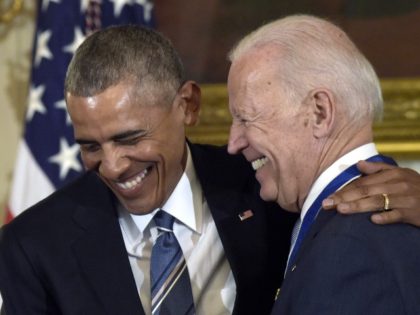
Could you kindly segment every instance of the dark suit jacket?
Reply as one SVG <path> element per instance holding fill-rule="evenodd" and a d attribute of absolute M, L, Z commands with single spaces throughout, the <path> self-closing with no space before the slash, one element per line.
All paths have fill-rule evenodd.
<path fill-rule="evenodd" d="M 0 287 L 7 315 L 50 314 L 102 314 L 128 315 L 135 314 L 144 314 L 132 273 L 113 202 L 114 196 L 95 174 L 87 173 L 74 183 L 62 189 L 23 213 L 3 228 L 0 244 Z M 237 285 L 237 296 L 234 308 L 234 314 L 260 314 L 269 313 L 274 299 L 275 290 L 279 285 L 289 246 L 289 238 L 293 217 L 274 206 L 263 203 L 258 197 L 258 189 L 250 165 L 241 157 L 228 156 L 225 148 L 216 148 L 208 146 L 190 145 L 194 165 L 219 233 Z M 241 222 L 237 214 L 252 208 L 254 216 Z"/>
<path fill-rule="evenodd" d="M 344 216 L 333 212 L 321 211 L 299 250 L 294 266 L 289 269 L 274 307 L 272 314 L 303 315 L 353 315 L 357 314 L 382 315 L 420 314 L 420 229 L 409 225 L 400 224 L 381 226 L 373 224 L 370 220 L 371 213 Z"/>

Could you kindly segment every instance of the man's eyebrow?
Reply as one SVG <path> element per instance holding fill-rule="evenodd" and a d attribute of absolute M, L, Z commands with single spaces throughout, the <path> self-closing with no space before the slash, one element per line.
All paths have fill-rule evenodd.
<path fill-rule="evenodd" d="M 113 136 L 110 139 L 114 141 L 118 141 L 121 140 L 135 136 L 141 136 L 145 134 L 146 132 L 145 130 L 141 129 L 137 130 L 131 130 L 120 133 Z"/>
<path fill-rule="evenodd" d="M 127 131 L 114 135 L 110 137 L 110 140 L 115 141 L 119 141 L 135 136 L 141 136 L 145 134 L 146 132 L 145 130 L 141 129 L 137 130 L 133 130 Z M 96 144 L 97 142 L 98 141 L 79 138 L 74 141 L 80 145 L 92 144 Z"/>
<path fill-rule="evenodd" d="M 93 140 L 81 139 L 75 139 L 75 142 L 79 144 L 80 145 L 93 144 L 97 143 L 97 142 Z"/>

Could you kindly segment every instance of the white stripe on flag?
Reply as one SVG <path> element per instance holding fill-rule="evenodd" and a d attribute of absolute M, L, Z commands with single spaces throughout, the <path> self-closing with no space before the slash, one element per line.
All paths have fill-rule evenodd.
<path fill-rule="evenodd" d="M 19 146 L 15 167 L 9 202 L 9 207 L 11 214 L 15 217 L 27 208 L 44 198 L 53 192 L 54 190 L 53 186 L 50 181 L 36 162 L 25 141 L 21 139 Z"/>

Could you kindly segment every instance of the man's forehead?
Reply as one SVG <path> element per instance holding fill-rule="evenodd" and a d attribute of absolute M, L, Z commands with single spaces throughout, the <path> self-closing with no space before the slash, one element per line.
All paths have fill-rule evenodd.
<path fill-rule="evenodd" d="M 278 71 L 278 64 L 276 59 L 266 56 L 257 52 L 247 54 L 242 57 L 236 62 L 234 62 L 232 66 L 231 77 L 242 85 L 270 84 L 276 76 L 276 72 Z"/>

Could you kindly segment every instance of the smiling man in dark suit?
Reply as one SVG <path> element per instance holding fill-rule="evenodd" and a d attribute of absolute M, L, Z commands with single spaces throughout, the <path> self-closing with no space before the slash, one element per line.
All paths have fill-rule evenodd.
<path fill-rule="evenodd" d="M 369 212 L 346 217 L 334 211 L 322 211 L 322 201 L 361 175 L 356 163 L 361 160 L 394 163 L 389 158 L 379 155 L 372 141 L 373 135 L 372 126 L 374 119 L 381 116 L 383 103 L 379 81 L 371 65 L 341 29 L 326 20 L 306 15 L 296 15 L 277 20 L 262 27 L 245 37 L 230 53 L 232 63 L 228 79 L 229 105 L 233 118 L 228 149 L 231 154 L 242 153 L 253 166 L 256 178 L 261 185 L 260 196 L 266 201 L 276 201 L 282 208 L 301 214 L 292 237 L 292 244 L 284 281 L 271 314 L 303 315 L 386 314 L 420 314 L 420 228 L 409 225 L 397 224 L 384 227 L 371 222 Z M 388 211 L 391 199 L 386 192 L 380 195 L 383 210 Z"/>

